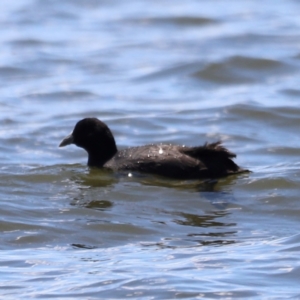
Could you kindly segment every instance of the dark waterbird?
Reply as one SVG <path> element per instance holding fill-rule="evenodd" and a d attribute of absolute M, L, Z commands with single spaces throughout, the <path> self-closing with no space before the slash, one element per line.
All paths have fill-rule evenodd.
<path fill-rule="evenodd" d="M 85 118 L 78 122 L 70 135 L 63 139 L 59 146 L 60 147 L 73 144 L 84 149 L 88 152 L 88 166 L 93 167 L 108 168 L 114 170 L 119 170 L 145 172 L 180 179 L 215 178 L 248 171 L 241 168 L 231 160 L 237 155 L 230 152 L 218 142 L 194 147 L 188 147 L 176 145 L 162 144 L 154 144 L 137 147 L 132 147 L 124 150 L 118 151 L 114 138 L 110 130 L 106 124 L 96 118 Z"/>

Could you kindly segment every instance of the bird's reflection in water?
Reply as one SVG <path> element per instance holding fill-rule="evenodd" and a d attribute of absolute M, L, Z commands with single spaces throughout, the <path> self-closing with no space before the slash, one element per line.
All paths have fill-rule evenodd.
<path fill-rule="evenodd" d="M 117 178 L 116 177 L 112 171 L 106 169 L 90 168 L 89 168 L 87 173 L 78 175 L 74 179 L 74 180 L 79 187 L 83 189 L 91 188 L 96 187 L 106 187 L 111 186 L 117 182 Z"/>
<path fill-rule="evenodd" d="M 72 179 L 76 185 L 77 189 L 76 197 L 75 195 L 69 204 L 73 206 L 83 207 L 96 210 L 103 211 L 113 208 L 113 202 L 106 199 L 107 188 L 111 187 L 117 182 L 117 178 L 114 176 L 113 172 L 105 169 L 89 168 L 87 173 L 80 174 L 76 174 Z"/>
<path fill-rule="evenodd" d="M 108 229 L 123 235 L 127 238 L 132 237 L 132 227 L 136 231 L 145 229 L 156 232 L 156 237 L 141 234 L 139 242 L 146 246 L 164 248 L 195 247 L 211 245 L 220 246 L 236 243 L 237 235 L 237 224 L 232 221 L 230 206 L 236 202 L 233 190 L 238 176 L 232 176 L 225 179 L 220 179 L 196 181 L 179 181 L 143 174 L 131 177 L 126 176 L 99 169 L 90 169 L 88 173 L 76 176 L 77 193 L 71 200 L 70 205 L 92 210 L 91 213 L 82 212 L 87 224 L 95 224 L 102 236 L 106 235 Z M 126 224 L 130 226 L 124 232 L 119 229 L 119 224 Z M 84 242 L 72 245 L 77 248 L 85 248 Z M 155 196 L 167 198 L 157 202 Z M 140 211 L 145 211 L 145 215 L 140 215 Z M 141 242 L 149 239 L 149 243 Z M 147 191 L 146 198 L 143 191 Z M 154 188 L 145 188 L 150 185 Z M 182 197 L 188 197 L 185 201 Z M 162 227 L 156 226 L 161 223 Z M 187 206 L 181 204 L 185 202 Z"/>
<path fill-rule="evenodd" d="M 213 227 L 229 227 L 237 225 L 234 223 L 230 223 L 222 222 L 217 219 L 224 217 L 229 214 L 228 212 L 224 211 L 216 211 L 218 212 L 213 212 L 209 214 L 205 215 L 200 215 L 184 213 L 180 213 L 177 215 L 181 217 L 184 219 L 179 220 L 175 220 L 176 223 L 181 225 L 197 227 L 206 227 L 204 228 Z"/>
<path fill-rule="evenodd" d="M 218 211 L 200 215 L 187 213 L 176 213 L 172 221 L 178 225 L 185 226 L 187 229 L 178 229 L 178 232 L 185 232 L 184 236 L 177 235 L 176 237 L 170 237 L 163 239 L 159 246 L 160 248 L 194 247 L 211 245 L 216 246 L 222 246 L 236 243 L 236 236 L 237 232 L 235 223 L 225 222 L 227 221 L 222 222 L 220 218 L 228 218 L 229 213 L 225 211 Z"/>
<path fill-rule="evenodd" d="M 246 174 L 241 175 L 235 175 L 227 177 L 219 178 L 221 179 L 208 180 L 204 182 L 200 186 L 199 184 L 197 188 L 202 198 L 203 198 L 210 202 L 214 209 L 219 210 L 225 210 L 233 204 L 238 203 L 238 200 L 235 195 L 235 191 L 236 181 L 241 179 L 241 177 L 247 178 L 250 175 Z"/>
<path fill-rule="evenodd" d="M 101 211 L 105 211 L 110 210 L 113 206 L 113 202 L 105 199 L 97 199 L 97 195 L 89 195 L 85 194 L 85 195 L 74 197 L 70 204 L 70 205 L 80 207 Z"/>
<path fill-rule="evenodd" d="M 197 189 L 200 194 L 203 202 L 204 199 L 212 205 L 212 210 L 206 213 L 198 214 L 182 212 L 177 212 L 174 222 L 179 225 L 186 226 L 190 229 L 187 235 L 187 239 L 192 241 L 202 246 L 210 245 L 219 246 L 237 243 L 236 242 L 237 224 L 230 220 L 231 210 L 227 210 L 233 203 L 237 202 L 234 193 L 231 189 L 237 179 L 237 176 L 230 176 L 232 177 L 222 178 L 218 180 L 208 180 L 199 185 Z"/>
<path fill-rule="evenodd" d="M 108 209 L 112 207 L 113 205 L 111 201 L 105 200 L 92 200 L 88 202 L 83 205 L 87 208 L 98 210 L 99 210 L 103 211 Z"/>

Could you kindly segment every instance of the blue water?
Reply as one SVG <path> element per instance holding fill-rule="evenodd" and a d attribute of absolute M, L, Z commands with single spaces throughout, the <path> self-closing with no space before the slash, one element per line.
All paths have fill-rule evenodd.
<path fill-rule="evenodd" d="M 196 299 L 269 299 L 300 298 L 299 279 L 299 225 L 300 149 L 299 126 L 300 122 L 299 87 L 300 56 L 299 33 L 299 3 L 295 1 L 186 1 L 105 1 L 89 0 L 45 1 L 15 0 L 2 4 L 0 12 L 0 200 L 0 231 L 1 235 L 0 258 L 0 296 L 6 299 L 83 299 Z M 120 149 L 151 143 L 171 143 L 191 146 L 221 140 L 225 146 L 237 155 L 236 162 L 253 173 L 223 178 L 216 183 L 200 181 L 181 181 L 151 176 L 128 176 L 87 168 L 87 153 L 74 146 L 58 149 L 58 144 L 73 128 L 76 122 L 85 117 L 98 117 L 110 127 Z"/>

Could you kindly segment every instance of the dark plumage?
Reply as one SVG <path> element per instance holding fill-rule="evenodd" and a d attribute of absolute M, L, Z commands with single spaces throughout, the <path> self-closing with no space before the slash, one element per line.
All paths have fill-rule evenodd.
<path fill-rule="evenodd" d="M 231 160 L 237 155 L 230 152 L 218 142 L 194 147 L 188 147 L 176 145 L 160 144 L 154 144 L 129 148 L 118 152 L 113 135 L 107 125 L 96 118 L 85 118 L 77 123 L 72 133 L 68 136 L 60 143 L 59 148 L 71 144 L 85 149 L 88 153 L 88 165 L 92 167 L 103 167 L 115 170 L 140 171 L 174 178 L 185 179 L 207 178 L 218 177 L 245 172 L 246 170 L 242 169 Z"/>

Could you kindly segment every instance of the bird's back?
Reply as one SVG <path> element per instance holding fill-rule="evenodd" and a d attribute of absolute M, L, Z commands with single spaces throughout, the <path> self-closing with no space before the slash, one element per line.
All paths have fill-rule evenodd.
<path fill-rule="evenodd" d="M 154 145 L 147 145 L 139 147 L 134 147 L 119 151 L 115 156 L 104 165 L 105 167 L 117 170 L 123 170 L 145 172 L 169 177 L 189 179 L 198 178 L 219 177 L 241 172 L 242 170 L 231 159 L 236 156 L 231 153 L 219 143 L 207 144 L 197 147 L 187 147 L 175 145 L 162 144 Z"/>

